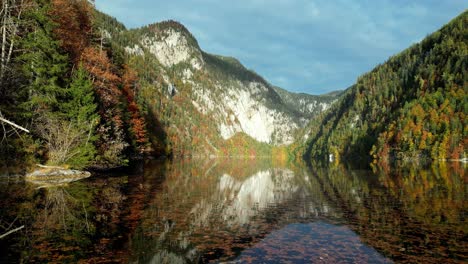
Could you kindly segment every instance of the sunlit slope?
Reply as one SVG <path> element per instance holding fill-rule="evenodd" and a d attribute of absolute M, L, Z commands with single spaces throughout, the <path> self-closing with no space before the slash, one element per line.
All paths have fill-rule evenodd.
<path fill-rule="evenodd" d="M 468 86 L 468 12 L 466 11 L 449 23 L 420 42 L 394 56 L 368 73 L 359 77 L 355 85 L 348 89 L 337 103 L 308 126 L 310 133 L 306 136 L 305 151 L 306 158 L 328 158 L 331 153 L 336 158 L 350 159 L 365 158 L 385 159 L 391 157 L 406 159 L 422 158 L 427 159 L 464 159 L 468 140 L 467 114 L 468 106 L 466 94 Z"/>

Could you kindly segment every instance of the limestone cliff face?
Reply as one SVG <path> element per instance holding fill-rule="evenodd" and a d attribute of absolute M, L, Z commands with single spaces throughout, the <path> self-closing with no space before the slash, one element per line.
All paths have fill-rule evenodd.
<path fill-rule="evenodd" d="M 144 36 L 140 41 L 141 45 L 149 50 L 149 52 L 155 56 L 161 64 L 167 67 L 171 67 L 182 62 L 189 62 L 192 67 L 197 70 L 201 69 L 204 63 L 199 49 L 190 45 L 184 34 L 172 28 L 169 28 L 152 36 Z"/>
<path fill-rule="evenodd" d="M 143 28 L 130 31 L 133 37 L 133 42 L 128 43 L 123 48 L 127 56 L 144 61 L 146 67 L 152 67 L 157 76 L 151 80 L 154 87 L 147 90 L 147 103 L 151 108 L 158 101 L 158 111 L 171 108 L 171 113 L 164 122 L 176 133 L 183 136 L 193 144 L 195 136 L 192 127 L 201 127 L 198 122 L 210 122 L 207 126 L 202 124 L 208 135 L 200 140 L 206 145 L 210 145 L 210 152 L 216 152 L 223 140 L 229 140 L 240 132 L 260 142 L 276 145 L 286 145 L 294 142 L 298 129 L 304 127 L 306 123 L 318 113 L 327 109 L 333 100 L 321 100 L 305 95 L 292 94 L 274 87 L 254 72 L 246 69 L 240 62 L 233 58 L 209 54 L 201 50 L 196 40 L 184 26 L 174 21 L 167 21 Z M 173 109 L 178 109 L 177 117 L 172 116 Z M 164 118 L 166 114 L 154 113 Z M 165 97 L 153 100 L 149 97 Z M 176 123 L 175 118 L 179 118 Z"/>
<path fill-rule="evenodd" d="M 219 133 L 224 140 L 229 139 L 237 133 L 242 132 L 261 142 L 279 145 L 292 143 L 294 139 L 294 132 L 299 126 L 292 116 L 287 112 L 271 107 L 266 104 L 266 99 L 263 101 L 258 99 L 268 93 L 268 87 L 264 84 L 256 82 L 250 82 L 246 83 L 236 82 L 227 87 L 219 85 L 214 87 L 218 93 L 200 89 L 195 91 L 195 93 L 201 93 L 197 100 L 192 101 L 198 110 L 211 116 L 218 120 L 217 125 Z"/>

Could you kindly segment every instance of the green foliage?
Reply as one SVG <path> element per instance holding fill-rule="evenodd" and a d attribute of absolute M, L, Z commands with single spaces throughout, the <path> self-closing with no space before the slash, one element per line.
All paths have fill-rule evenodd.
<path fill-rule="evenodd" d="M 92 83 L 84 70 L 80 66 L 69 81 L 66 77 L 69 71 L 68 57 L 60 51 L 59 40 L 54 39 L 54 31 L 55 25 L 48 16 L 50 5 L 46 2 L 39 2 L 36 8 L 31 9 L 29 16 L 34 23 L 30 32 L 22 39 L 21 46 L 28 51 L 17 58 L 23 63 L 23 74 L 29 81 L 24 89 L 28 91 L 29 97 L 23 104 L 27 114 L 35 120 L 34 132 L 44 141 L 47 152 L 47 163 L 57 165 L 66 163 L 76 168 L 86 167 L 94 158 L 96 152 L 93 142 L 95 141 L 94 128 L 98 121 Z"/>
<path fill-rule="evenodd" d="M 226 141 L 223 145 L 220 152 L 220 156 L 241 157 L 272 157 L 272 152 L 273 146 L 269 144 L 265 143 L 259 142 L 247 135 L 243 133 L 238 133 Z"/>
<path fill-rule="evenodd" d="M 86 71 L 80 66 L 74 73 L 72 77 L 71 81 L 67 89 L 65 89 L 65 97 L 69 99 L 64 102 L 60 104 L 60 111 L 64 113 L 65 117 L 71 120 L 77 121 L 79 123 L 84 123 L 88 122 L 92 120 L 96 120 L 100 117 L 96 113 L 97 106 L 95 103 L 92 80 L 91 82 L 88 75 Z"/>
<path fill-rule="evenodd" d="M 57 99 L 63 92 L 61 86 L 63 83 L 63 77 L 66 76 L 67 56 L 59 52 L 59 42 L 53 39 L 53 34 L 54 24 L 47 15 L 50 6 L 47 1 L 38 1 L 37 5 L 26 12 L 25 17 L 30 23 L 26 36 L 21 39 L 20 45 L 20 49 L 28 50 L 16 58 L 18 64 L 22 65 L 22 75 L 27 81 L 26 87 L 21 88 L 29 96 L 22 105 L 27 115 L 31 117 L 36 114 L 42 111 L 54 111 L 58 108 Z"/>
<path fill-rule="evenodd" d="M 94 158 L 94 149 L 89 142 L 91 132 L 90 132 L 92 124 L 86 130 L 82 130 L 77 123 L 58 117 L 46 115 L 36 121 L 35 131 L 44 143 L 45 148 L 47 149 L 46 158 L 47 164 L 54 165 L 61 165 L 68 164 L 75 168 L 80 168 L 85 167 L 92 158 Z"/>
<path fill-rule="evenodd" d="M 18 44 L 17 49 L 13 52 L 14 72 L 11 76 L 15 76 L 15 81 L 1 82 L 10 86 L 4 90 L 6 97 L 0 104 L 0 110 L 5 110 L 8 118 L 20 124 L 29 124 L 33 135 L 8 134 L 6 139 L 0 143 L 2 147 L 0 153 L 2 158 L 10 156 L 16 159 L 29 159 L 29 156 L 35 156 L 50 164 L 58 165 L 67 164 L 75 168 L 80 168 L 88 166 L 95 161 L 97 139 L 103 136 L 96 132 L 96 127 L 100 122 L 98 111 L 98 103 L 94 102 L 97 94 L 97 84 L 103 86 L 107 84 L 99 78 L 100 83 L 90 79 L 89 74 L 83 66 L 74 60 L 68 60 L 70 56 L 83 56 L 85 47 L 77 47 L 73 50 L 63 48 L 65 41 L 59 37 L 79 34 L 78 30 L 83 29 L 67 25 L 61 20 L 51 16 L 57 7 L 57 3 L 43 0 L 17 7 L 25 9 L 18 35 L 22 37 Z M 115 154 L 117 149 L 119 157 L 123 155 L 122 151 L 126 145 L 126 135 L 117 134 L 105 138 L 110 142 L 117 142 L 118 147 L 106 149 L 107 157 L 108 152 Z M 111 77 L 112 93 L 119 90 L 113 82 L 121 80 L 108 70 L 103 72 L 105 81 Z M 88 11 L 85 3 L 65 10 L 73 15 L 83 11 L 85 16 Z M 120 98 L 118 93 L 111 99 L 118 98 L 114 108 L 118 111 L 126 108 L 124 98 Z M 98 57 L 93 69 L 102 61 L 107 61 Z M 109 69 L 114 69 L 115 65 L 106 65 L 102 68 Z M 105 117 L 120 117 L 112 113 Z M 58 29 L 65 34 L 59 34 Z M 119 123 L 120 126 L 128 125 Z M 92 34 L 80 34 L 86 36 Z M 80 54 L 70 54 L 74 52 Z"/>
<path fill-rule="evenodd" d="M 165 21 L 164 21 L 147 26 L 140 29 L 144 32 L 160 33 L 164 34 L 167 29 L 171 29 L 181 33 L 185 35 L 190 45 L 198 49 L 199 49 L 199 46 L 197 41 L 193 35 L 191 33 L 185 26 L 178 22 L 173 20 L 167 20 Z M 165 35 L 157 34 L 162 37 Z"/>
<path fill-rule="evenodd" d="M 293 93 L 283 89 L 279 87 L 273 87 L 275 91 L 280 97 L 282 101 L 290 111 L 295 113 L 295 115 L 308 119 L 312 119 L 317 115 L 324 111 L 323 105 L 331 105 L 342 95 L 343 91 L 337 91 L 322 95 L 313 95 L 302 93 Z"/>
<path fill-rule="evenodd" d="M 205 61 L 211 68 L 211 70 L 216 78 L 224 80 L 230 78 L 234 78 L 244 82 L 249 81 L 254 81 L 266 84 L 268 83 L 260 76 L 254 72 L 245 68 L 238 60 L 231 57 L 227 57 L 209 54 L 204 52 L 203 57 Z"/>
<path fill-rule="evenodd" d="M 429 36 L 420 43 L 413 46 L 390 59 L 370 72 L 358 78 L 357 82 L 353 87 L 349 88 L 339 102 L 309 125 L 310 135 L 305 153 L 307 158 L 326 158 L 331 152 L 345 159 L 369 157 L 369 153 L 376 159 L 384 159 L 394 157 L 402 159 L 410 158 L 457 159 L 463 158 L 468 142 L 466 93 L 468 70 L 468 34 L 466 26 L 468 18 L 468 12 L 465 12 L 440 30 Z"/>
<path fill-rule="evenodd" d="M 95 100 L 92 83 L 86 71 L 80 66 L 73 74 L 69 87 L 65 90 L 67 100 L 61 103 L 60 108 L 61 112 L 70 123 L 79 131 L 85 132 L 84 134 L 86 139 L 83 138 L 79 145 L 71 151 L 78 153 L 71 158 L 68 162 L 69 164 L 75 167 L 84 167 L 90 164 L 96 154 L 96 150 L 93 143 L 96 141 L 95 128 L 99 121 L 99 116 L 96 111 L 97 107 Z"/>

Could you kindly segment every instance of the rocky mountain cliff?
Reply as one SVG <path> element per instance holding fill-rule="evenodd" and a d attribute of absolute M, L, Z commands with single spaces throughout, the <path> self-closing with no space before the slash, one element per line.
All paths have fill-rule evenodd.
<path fill-rule="evenodd" d="M 325 112 L 343 93 L 343 91 L 334 91 L 326 94 L 320 95 L 312 95 L 304 93 L 293 93 L 276 86 L 273 86 L 275 90 L 281 98 L 284 104 L 298 115 L 302 115 L 306 120 L 306 121 L 310 121 L 310 116 L 314 116 L 318 113 Z"/>
<path fill-rule="evenodd" d="M 280 88 L 273 86 L 256 73 L 245 68 L 239 61 L 234 58 L 210 54 L 202 50 L 193 36 L 183 25 L 174 21 L 167 21 L 132 30 L 126 30 L 123 26 L 100 14 L 103 18 L 99 20 L 107 42 L 114 46 L 114 50 L 121 50 L 123 56 L 138 73 L 141 87 L 139 94 L 140 102 L 146 106 L 148 117 L 159 120 L 148 120 L 150 128 L 152 122 L 161 122 L 163 129 L 154 140 L 163 140 L 174 154 L 226 154 L 255 154 L 260 149 L 266 149 L 265 144 L 279 146 L 294 143 L 297 130 L 305 126 L 314 116 L 328 108 L 339 95 L 317 96 L 290 93 Z"/>

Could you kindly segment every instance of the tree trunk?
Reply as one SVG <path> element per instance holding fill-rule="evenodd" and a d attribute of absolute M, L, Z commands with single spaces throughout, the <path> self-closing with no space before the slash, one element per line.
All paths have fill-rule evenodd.
<path fill-rule="evenodd" d="M 0 68 L 0 81 L 3 80 L 4 73 L 5 71 L 6 63 L 5 63 L 7 39 L 6 40 L 7 34 L 7 27 L 10 14 L 9 5 L 9 0 L 5 0 L 3 1 L 2 12 L 2 20 L 1 18 L 2 26 L 2 43 L 1 47 Z"/>
<path fill-rule="evenodd" d="M 14 50 L 14 38 L 18 32 L 19 24 L 24 6 L 24 0 L 21 0 L 18 4 L 16 0 L 3 0 L 2 6 L 2 10 L 0 11 L 1 35 L 0 67 L 0 84 L 4 78 Z"/>

